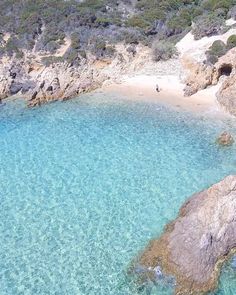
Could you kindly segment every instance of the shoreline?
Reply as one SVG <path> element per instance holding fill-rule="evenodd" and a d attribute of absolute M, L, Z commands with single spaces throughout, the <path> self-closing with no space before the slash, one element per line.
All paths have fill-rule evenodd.
<path fill-rule="evenodd" d="M 215 95 L 221 85 L 212 86 L 189 97 L 185 97 L 183 91 L 185 85 L 180 80 L 178 76 L 172 75 L 157 76 L 151 75 L 123 75 L 118 83 L 113 81 L 105 84 L 100 88 L 105 92 L 117 92 L 123 94 L 127 99 L 139 101 L 162 103 L 175 108 L 197 112 L 212 112 L 224 115 L 229 115 L 218 106 Z M 160 92 L 157 92 L 155 88 L 157 83 L 160 88 Z"/>
<path fill-rule="evenodd" d="M 179 77 L 176 75 L 152 75 L 139 74 L 135 75 L 125 75 L 120 78 L 119 81 L 107 81 L 99 90 L 109 93 L 113 92 L 122 94 L 126 99 L 136 101 L 144 102 L 159 103 L 178 110 L 187 111 L 197 114 L 208 114 L 223 118 L 232 116 L 219 107 L 216 97 L 216 93 L 220 87 L 220 84 L 199 91 L 195 94 L 189 97 L 184 97 L 184 90 L 185 84 L 181 82 Z M 160 88 L 160 92 L 156 92 L 156 83 Z"/>
<path fill-rule="evenodd" d="M 71 98 L 73 100 L 85 94 L 102 92 L 112 94 L 121 94 L 123 99 L 129 101 L 152 103 L 160 104 L 169 108 L 179 111 L 185 111 L 195 115 L 206 115 L 209 117 L 215 117 L 224 119 L 227 118 L 235 118 L 231 114 L 227 113 L 223 108 L 218 105 L 217 101 L 216 94 L 222 83 L 219 83 L 215 86 L 208 87 L 207 89 L 201 90 L 189 97 L 184 96 L 184 91 L 185 84 L 181 82 L 180 74 L 172 74 L 166 75 L 158 74 L 154 75 L 153 73 L 147 74 L 139 73 L 135 74 L 131 73 L 120 76 L 115 80 L 106 80 L 101 87 L 99 87 L 91 92 L 89 91 Z M 19 100 L 18 94 L 2 99 L 2 103 L 4 106 L 4 102 Z M 27 102 L 25 95 L 19 95 L 23 100 Z M 160 92 L 155 91 L 157 83 L 160 89 Z M 67 101 L 62 99 L 58 99 L 54 101 Z M 53 100 L 48 102 L 48 103 L 53 102 Z"/>

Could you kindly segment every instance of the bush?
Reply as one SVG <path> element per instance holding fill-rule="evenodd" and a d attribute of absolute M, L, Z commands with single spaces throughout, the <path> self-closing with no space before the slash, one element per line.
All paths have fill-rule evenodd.
<path fill-rule="evenodd" d="M 106 27 L 108 27 L 111 23 L 112 25 L 112 20 L 108 18 L 104 17 L 98 17 L 95 22 L 99 28 L 99 26 Z"/>
<path fill-rule="evenodd" d="M 224 32 L 226 27 L 225 24 L 225 20 L 222 18 L 213 13 L 212 13 L 208 15 L 204 15 L 198 18 L 195 24 L 194 24 L 192 32 L 196 40 L 198 40 L 206 36 L 218 35 Z"/>
<path fill-rule="evenodd" d="M 228 38 L 227 43 L 227 49 L 229 50 L 235 47 L 236 47 L 236 35 L 232 35 Z"/>
<path fill-rule="evenodd" d="M 143 29 L 147 28 L 149 25 L 150 24 L 141 17 L 139 16 L 133 16 L 127 20 L 126 25 L 129 27 L 137 27 Z"/>
<path fill-rule="evenodd" d="M 20 53 L 20 51 L 19 47 L 20 49 L 19 43 L 20 45 L 20 40 L 17 38 L 13 36 L 14 37 L 10 37 L 6 43 L 5 47 L 4 48 L 6 54 L 7 52 L 7 55 L 12 56 L 17 53 L 21 54 Z"/>
<path fill-rule="evenodd" d="M 220 57 L 227 53 L 227 48 L 224 42 L 220 40 L 216 40 L 209 49 L 206 53 L 207 58 L 207 62 L 211 64 L 215 64 L 218 60 L 219 56 Z"/>
<path fill-rule="evenodd" d="M 164 41 L 158 41 L 158 40 L 153 43 L 152 48 L 153 59 L 154 61 L 167 60 L 171 58 L 177 54 L 177 51 L 175 47 L 172 43 Z"/>
<path fill-rule="evenodd" d="M 236 5 L 232 7 L 229 11 L 227 17 L 230 18 L 234 18 L 232 19 L 236 20 Z"/>
<path fill-rule="evenodd" d="M 45 50 L 51 53 L 55 53 L 60 47 L 60 46 L 57 42 L 53 41 L 51 41 L 47 43 L 45 47 Z"/>
<path fill-rule="evenodd" d="M 78 55 L 78 54 L 77 50 L 73 49 L 74 48 L 69 48 L 66 53 L 65 53 L 63 57 L 66 62 L 71 66 L 75 66 L 79 65 L 80 59 Z"/>
<path fill-rule="evenodd" d="M 178 14 L 180 15 L 173 16 L 169 21 L 168 19 L 167 24 L 168 28 L 172 30 L 173 32 L 173 34 L 177 34 L 181 33 L 187 28 L 191 26 L 192 22 L 192 18 L 189 10 L 185 9 L 184 9 Z"/>
<path fill-rule="evenodd" d="M 120 30 L 117 37 L 117 42 L 125 42 L 125 44 L 138 44 L 144 41 L 145 37 L 145 35 L 138 31 L 133 28 L 127 28 Z"/>
<path fill-rule="evenodd" d="M 224 55 L 227 51 L 227 50 L 226 46 L 224 42 L 220 40 L 216 40 L 216 42 L 215 40 L 210 48 L 210 52 L 214 55 L 218 57 L 220 57 Z"/>
<path fill-rule="evenodd" d="M 229 10 L 232 6 L 234 4 L 234 0 L 204 0 L 202 6 L 206 9 L 211 10 L 213 11 L 219 8 L 223 8 L 227 10 Z"/>
<path fill-rule="evenodd" d="M 80 47 L 80 38 L 78 33 L 75 32 L 71 34 L 71 48 L 75 49 L 79 49 Z"/>

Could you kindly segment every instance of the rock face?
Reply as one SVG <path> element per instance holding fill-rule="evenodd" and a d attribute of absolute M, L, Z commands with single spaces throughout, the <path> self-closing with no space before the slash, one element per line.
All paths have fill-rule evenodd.
<path fill-rule="evenodd" d="M 190 96 L 196 93 L 200 90 L 204 89 L 213 84 L 216 80 L 216 69 L 211 65 L 207 65 L 203 63 L 196 63 L 193 61 L 188 60 L 187 62 L 186 59 L 183 61 L 184 67 L 188 72 L 187 77 L 185 82 L 186 86 L 184 90 L 184 95 L 186 96 Z"/>
<path fill-rule="evenodd" d="M 216 288 L 220 267 L 225 259 L 236 249 L 236 176 L 228 176 L 220 182 L 214 185 L 208 189 L 194 195 L 184 204 L 180 210 L 178 218 L 167 226 L 165 231 L 160 238 L 151 242 L 139 258 L 138 263 L 144 269 L 153 270 L 153 274 L 157 269 L 167 275 L 173 275 L 176 280 L 176 294 L 183 295 L 198 294 L 202 294 Z M 159 277 L 154 275 L 153 277 Z"/>
<path fill-rule="evenodd" d="M 194 94 L 198 91 L 206 88 L 209 86 L 216 85 L 223 76 L 222 84 L 219 90 L 216 95 L 219 105 L 232 115 L 236 116 L 236 52 L 236 48 L 233 48 L 223 56 L 219 58 L 218 62 L 214 65 L 209 65 L 203 61 L 199 62 L 187 56 L 182 57 L 182 62 L 183 66 L 187 73 L 186 79 L 185 80 L 186 86 L 184 90 L 185 96 L 190 96 Z"/>
<path fill-rule="evenodd" d="M 147 60 L 151 59 L 150 54 L 150 49 L 146 49 L 142 46 L 136 46 L 135 51 L 130 52 L 125 45 L 117 45 L 116 55 L 112 58 L 98 59 L 89 52 L 86 58 L 81 58 L 80 63 L 74 65 L 64 62 L 59 62 L 46 66 L 41 62 L 41 58 L 32 58 L 31 53 L 27 54 L 24 59 L 18 60 L 13 58 L 5 60 L 0 60 L 0 100 L 9 96 L 18 94 L 28 99 L 28 105 L 32 107 L 56 100 L 66 100 L 77 96 L 82 93 L 91 91 L 102 86 L 103 82 L 112 79 L 118 78 L 121 73 L 125 73 L 130 70 L 135 70 L 131 67 L 138 67 L 145 63 Z"/>
<path fill-rule="evenodd" d="M 60 63 L 49 66 L 44 66 L 39 62 L 19 61 L 12 59 L 6 66 L 0 66 L 0 98 L 3 99 L 9 96 L 17 94 L 24 96 L 28 99 L 28 105 L 31 107 L 55 100 L 65 100 L 74 97 L 83 92 L 89 91 L 101 86 L 102 82 L 107 79 L 107 76 L 100 72 L 94 67 L 86 63 L 77 67 L 73 67 L 65 63 Z"/>
<path fill-rule="evenodd" d="M 231 134 L 225 131 L 226 132 L 224 132 L 218 137 L 216 141 L 219 145 L 224 146 L 231 146 L 234 142 L 234 140 Z"/>
<path fill-rule="evenodd" d="M 217 100 L 220 105 L 228 112 L 233 115 L 236 116 L 236 83 L 235 85 L 236 79 L 236 48 L 232 48 L 227 54 L 220 58 L 216 65 L 218 73 L 219 76 L 223 74 L 226 74 L 225 79 L 222 84 L 217 94 Z"/>

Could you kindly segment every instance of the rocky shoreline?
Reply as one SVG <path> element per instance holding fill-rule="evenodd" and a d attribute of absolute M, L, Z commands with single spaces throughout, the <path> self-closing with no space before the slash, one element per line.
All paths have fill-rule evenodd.
<path fill-rule="evenodd" d="M 14 58 L 0 61 L 0 100 L 16 94 L 24 97 L 27 101 L 29 107 L 38 106 L 56 100 L 66 100 L 76 97 L 82 93 L 89 92 L 101 87 L 105 83 L 116 82 L 121 80 L 124 75 L 135 75 L 141 73 L 146 73 L 146 75 L 159 76 L 174 75 L 186 85 L 184 92 L 185 96 L 189 96 L 190 102 L 192 95 L 199 91 L 221 82 L 221 86 L 216 94 L 216 99 L 219 105 L 227 112 L 233 115 L 236 115 L 235 89 L 236 65 L 233 58 L 236 53 L 234 48 L 213 66 L 207 65 L 193 59 L 188 54 L 169 62 L 162 62 L 156 63 L 152 61 L 150 49 L 142 46 L 137 46 L 135 54 L 129 51 L 124 45 L 120 45 L 117 49 L 116 57 L 112 59 L 97 59 L 92 55 L 86 59 L 81 59 L 80 65 L 75 65 L 60 62 L 46 66 L 38 60 L 29 55 L 23 60 L 17 60 Z M 219 82 L 222 75 L 225 78 Z M 224 71 L 228 71 L 226 76 Z"/>
<path fill-rule="evenodd" d="M 231 256 L 236 250 L 236 220 L 235 216 L 236 208 L 236 176 L 228 176 L 220 182 L 201 192 L 193 195 L 181 208 L 178 217 L 174 221 L 167 225 L 164 232 L 161 237 L 150 242 L 150 243 L 138 259 L 133 268 L 134 273 L 139 268 L 148 270 L 141 273 L 142 279 L 158 279 L 159 273 L 169 276 L 174 276 L 176 283 L 175 294 L 181 295 L 202 294 L 216 289 L 219 275 L 223 262 Z"/>
<path fill-rule="evenodd" d="M 150 58 L 150 50 L 141 46 L 137 46 L 135 53 L 129 51 L 127 46 L 120 44 L 117 48 L 117 55 L 113 58 L 98 59 L 91 54 L 87 54 L 87 59 L 81 57 L 80 64 L 70 64 L 66 62 L 60 62 L 45 66 L 41 61 L 41 58 L 34 56 L 30 53 L 25 54 L 25 58 L 21 60 L 14 58 L 5 58 L 0 61 L 0 100 L 18 94 L 24 97 L 27 101 L 29 107 L 38 106 L 51 101 L 58 100 L 65 100 L 73 98 L 82 93 L 89 92 L 101 87 L 105 81 L 118 80 L 122 74 L 131 72 L 142 67 Z"/>
<path fill-rule="evenodd" d="M 25 62 L 20 62 L 12 60 L 8 65 L 1 67 L 0 72 L 0 98 L 3 99 L 13 95 L 18 94 L 26 98 L 29 107 L 33 107 L 55 100 L 66 100 L 75 97 L 80 94 L 94 89 L 101 86 L 102 82 L 107 78 L 103 73 L 99 73 L 94 69 L 86 64 L 76 67 L 71 66 L 65 63 L 59 63 L 47 67 L 38 62 L 33 63 L 29 61 Z"/>

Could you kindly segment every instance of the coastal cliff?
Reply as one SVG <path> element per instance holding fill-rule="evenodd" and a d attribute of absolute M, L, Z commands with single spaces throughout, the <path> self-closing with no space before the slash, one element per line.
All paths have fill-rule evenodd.
<path fill-rule="evenodd" d="M 145 275 L 152 279 L 158 279 L 158 274 L 170 275 L 175 277 L 176 281 L 176 288 L 175 293 L 180 295 L 201 294 L 215 289 L 222 264 L 232 252 L 236 250 L 236 221 L 235 217 L 236 207 L 236 176 L 229 176 L 224 179 L 210 188 L 199 193 L 194 194 L 181 208 L 178 217 L 174 221 L 167 225 L 165 230 L 161 237 L 156 240 L 151 241 L 138 260 L 138 265 L 148 270 Z"/>

